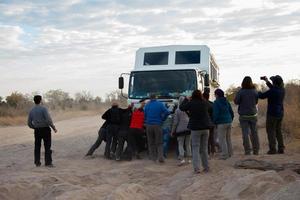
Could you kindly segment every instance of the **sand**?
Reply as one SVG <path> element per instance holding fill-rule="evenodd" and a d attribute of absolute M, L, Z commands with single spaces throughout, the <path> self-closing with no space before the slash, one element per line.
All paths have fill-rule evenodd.
<path fill-rule="evenodd" d="M 239 169 L 232 167 L 236 161 L 247 158 L 255 158 L 280 163 L 300 163 L 299 143 L 290 149 L 289 144 L 285 155 L 268 155 L 264 154 L 267 150 L 265 129 L 260 129 L 259 134 L 262 146 L 261 155 L 257 156 L 243 156 L 242 141 L 239 128 L 235 125 L 233 129 L 233 142 L 235 154 L 231 159 L 224 161 L 213 158 L 209 161 L 211 170 L 208 174 L 202 173 L 198 175 L 193 175 L 191 164 L 179 167 L 173 153 L 168 158 L 165 164 L 158 164 L 146 159 L 120 162 L 103 159 L 103 145 L 95 152 L 94 157 L 88 159 L 84 156 L 97 137 L 97 132 L 102 121 L 98 115 L 90 117 L 83 117 L 57 122 L 56 125 L 59 132 L 52 135 L 53 162 L 56 168 L 35 167 L 33 163 L 33 152 L 34 144 L 33 131 L 24 126 L 0 128 L 0 200 L 21 199 L 25 200 L 38 199 L 112 199 L 182 199 L 187 200 L 196 199 L 297 199 L 300 188 L 300 175 L 289 170 L 279 172 Z"/>

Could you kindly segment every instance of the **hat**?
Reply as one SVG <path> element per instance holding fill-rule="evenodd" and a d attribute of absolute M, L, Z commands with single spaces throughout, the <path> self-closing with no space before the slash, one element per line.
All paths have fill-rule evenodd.
<path fill-rule="evenodd" d="M 270 77 L 270 80 L 273 82 L 274 86 L 283 87 L 283 80 L 281 76 L 278 75 Z"/>
<path fill-rule="evenodd" d="M 219 97 L 224 97 L 224 91 L 220 89 L 216 89 L 215 91 L 215 95 L 217 95 Z"/>

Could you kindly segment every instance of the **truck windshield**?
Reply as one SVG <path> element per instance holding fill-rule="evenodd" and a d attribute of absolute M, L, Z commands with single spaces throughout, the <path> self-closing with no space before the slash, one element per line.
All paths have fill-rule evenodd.
<path fill-rule="evenodd" d="M 192 91 L 196 89 L 197 87 L 196 71 L 192 70 L 170 70 L 166 71 L 146 71 L 132 72 L 130 77 L 129 92 L 129 98 L 138 99 L 144 98 L 148 98 L 151 93 L 156 94 L 158 98 L 166 99 L 177 98 L 182 95 L 186 96 L 191 95 Z"/>

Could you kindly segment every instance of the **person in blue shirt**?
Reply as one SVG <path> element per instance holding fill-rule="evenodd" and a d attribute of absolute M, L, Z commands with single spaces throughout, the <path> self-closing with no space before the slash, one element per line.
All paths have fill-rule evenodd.
<path fill-rule="evenodd" d="M 170 113 L 164 105 L 163 103 L 156 100 L 156 96 L 155 94 L 151 94 L 150 96 L 150 100 L 146 105 L 144 110 L 145 118 L 146 131 L 148 143 L 148 148 L 150 159 L 154 161 L 158 160 L 160 163 L 164 163 L 163 148 L 163 134 L 161 125 L 165 120 Z"/>

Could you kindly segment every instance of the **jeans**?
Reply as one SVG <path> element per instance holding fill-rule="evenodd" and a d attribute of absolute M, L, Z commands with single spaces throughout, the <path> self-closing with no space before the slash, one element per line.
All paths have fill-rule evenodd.
<path fill-rule="evenodd" d="M 183 159 L 186 152 L 186 157 L 187 156 L 191 156 L 192 155 L 191 152 L 191 135 L 187 135 L 183 136 L 179 136 L 177 137 L 178 145 L 179 155 L 179 159 Z M 184 150 L 186 149 L 186 151 Z M 184 148 L 185 146 L 185 149 Z"/>
<path fill-rule="evenodd" d="M 217 127 L 218 135 L 221 148 L 222 152 L 221 153 L 222 158 L 226 159 L 232 156 L 233 154 L 231 139 L 231 123 L 227 123 L 225 124 L 218 124 Z"/>
<path fill-rule="evenodd" d="M 169 148 L 170 136 L 171 138 L 170 134 L 170 130 L 169 128 L 165 128 L 164 130 L 163 128 L 163 153 L 164 157 L 167 157 L 167 155 Z"/>
<path fill-rule="evenodd" d="M 36 128 L 34 131 L 35 140 L 34 157 L 34 162 L 36 165 L 40 165 L 41 164 L 40 159 L 41 142 L 43 139 L 45 151 L 45 165 L 51 165 L 52 163 L 52 158 L 51 153 L 52 155 L 51 146 L 51 130 L 49 127 L 45 127 L 43 128 Z"/>
<path fill-rule="evenodd" d="M 200 170 L 200 157 L 204 169 L 208 169 L 209 168 L 208 163 L 208 140 L 209 130 L 191 130 L 192 152 L 192 161 L 194 170 Z"/>
<path fill-rule="evenodd" d="M 266 125 L 266 129 L 268 137 L 269 147 L 270 151 L 276 152 L 276 141 L 277 139 L 278 150 L 284 150 L 285 146 L 284 145 L 282 131 L 281 132 L 282 117 L 278 118 L 279 117 L 275 117 L 268 115 L 267 114 Z"/>
<path fill-rule="evenodd" d="M 249 140 L 249 135 L 251 140 L 253 153 L 256 154 L 259 152 L 259 139 L 257 131 L 257 118 L 251 118 L 245 119 L 247 118 L 240 117 L 240 119 L 239 119 L 242 131 L 243 143 L 245 154 L 250 154 L 251 150 Z M 250 134 L 249 132 L 250 129 Z"/>
<path fill-rule="evenodd" d="M 160 125 L 146 125 L 146 130 L 148 143 L 148 147 L 150 159 L 154 160 L 154 161 L 158 159 L 159 160 L 164 160 L 163 153 L 163 134 L 162 129 Z"/>
<path fill-rule="evenodd" d="M 92 155 L 96 149 L 100 146 L 103 140 L 105 140 L 104 138 L 106 134 L 104 132 L 107 130 L 104 128 L 100 128 L 100 130 L 98 132 L 98 137 L 96 141 L 91 147 L 86 155 Z"/>

